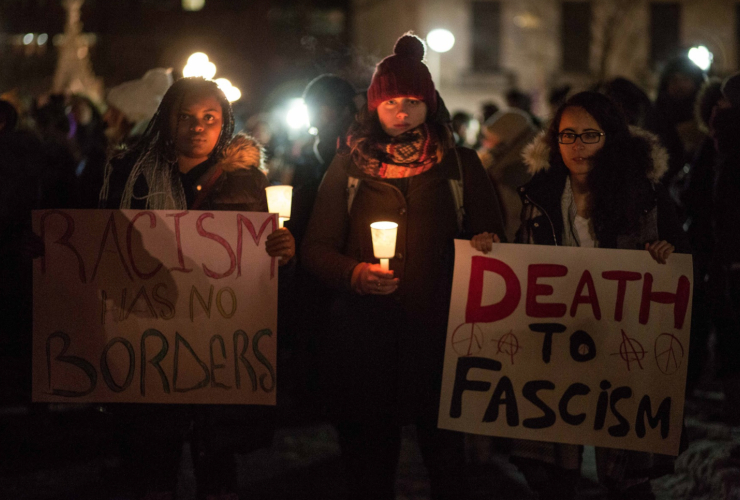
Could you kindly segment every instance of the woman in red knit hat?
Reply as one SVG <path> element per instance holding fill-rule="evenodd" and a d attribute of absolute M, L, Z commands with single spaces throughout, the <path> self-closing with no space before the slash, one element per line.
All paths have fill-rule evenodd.
<path fill-rule="evenodd" d="M 337 427 L 351 498 L 395 499 L 395 479 L 400 450 L 402 425 L 414 425 L 424 462 L 429 471 L 432 498 L 464 499 L 467 495 L 462 434 L 436 428 L 454 259 L 453 239 L 493 233 L 504 235 L 500 208 L 491 184 L 474 150 L 456 147 L 448 125 L 449 117 L 423 60 L 425 48 L 420 38 L 408 33 L 397 41 L 393 54 L 378 64 L 367 94 L 369 104 L 361 110 L 330 166 L 320 188 L 302 248 L 302 261 L 306 268 L 336 292 L 330 312 L 330 327 L 320 340 L 324 388 L 330 413 Z M 370 227 L 371 222 L 390 221 L 398 223 L 396 254 L 390 261 L 390 271 L 384 271 L 374 258 Z"/>

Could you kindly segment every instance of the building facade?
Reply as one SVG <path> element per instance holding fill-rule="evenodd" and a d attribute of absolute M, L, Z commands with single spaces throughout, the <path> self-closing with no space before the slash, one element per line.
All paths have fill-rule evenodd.
<path fill-rule="evenodd" d="M 427 60 L 438 88 L 451 110 L 476 111 L 481 103 L 491 100 L 501 102 L 503 93 L 512 88 L 518 88 L 533 97 L 535 112 L 546 117 L 549 89 L 565 85 L 581 90 L 599 81 L 619 76 L 630 79 L 650 92 L 654 92 L 662 65 L 670 58 L 700 44 L 707 47 L 714 57 L 711 73 L 724 76 L 737 70 L 740 56 L 740 2 L 732 0 L 689 0 L 675 1 L 607 0 L 566 1 L 554 0 L 352 0 L 352 37 L 355 44 L 380 58 L 390 53 L 397 37 L 409 29 L 424 37 L 433 29 L 444 28 L 454 33 L 456 42 L 451 50 L 440 54 L 428 50 Z"/>

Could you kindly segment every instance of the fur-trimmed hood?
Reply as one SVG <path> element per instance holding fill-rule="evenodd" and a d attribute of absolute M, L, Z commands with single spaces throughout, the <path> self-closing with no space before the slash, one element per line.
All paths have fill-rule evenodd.
<path fill-rule="evenodd" d="M 239 133 L 234 136 L 228 145 L 224 150 L 221 158 L 218 162 L 218 166 L 225 172 L 233 172 L 242 169 L 247 169 L 255 168 L 264 171 L 265 154 L 263 146 L 254 138 L 243 133 Z"/>
<path fill-rule="evenodd" d="M 633 138 L 644 140 L 649 145 L 651 154 L 651 167 L 648 173 L 648 179 L 652 182 L 657 182 L 661 179 L 668 169 L 669 157 L 667 150 L 662 146 L 658 137 L 654 134 L 638 127 L 630 126 L 630 132 Z M 550 167 L 550 147 L 546 138 L 547 131 L 541 131 L 531 143 L 526 146 L 522 152 L 522 157 L 528 168 L 529 173 L 533 175 L 541 171 L 547 171 Z"/>

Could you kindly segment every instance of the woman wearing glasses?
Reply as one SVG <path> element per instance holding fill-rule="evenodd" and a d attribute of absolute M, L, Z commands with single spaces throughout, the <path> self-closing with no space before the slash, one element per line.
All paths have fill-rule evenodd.
<path fill-rule="evenodd" d="M 655 136 L 635 128 L 630 129 L 622 111 L 610 98 L 595 92 L 583 92 L 573 96 L 559 108 L 548 130 L 540 134 L 524 151 L 524 159 L 534 177 L 520 189 L 523 204 L 521 225 L 516 239 L 518 243 L 647 250 L 658 263 L 664 263 L 674 251 L 688 252 L 688 243 L 675 214 L 675 209 L 665 189 L 658 181 L 667 170 L 668 155 Z M 540 499 L 569 499 L 575 496 L 580 474 L 582 446 L 533 441 L 515 440 L 511 456 L 524 474 L 531 488 L 538 493 Z M 609 499 L 654 499 L 648 479 L 669 471 L 672 463 L 669 457 L 624 450 L 596 448 L 596 459 L 599 479 L 609 490 Z"/>
<path fill-rule="evenodd" d="M 657 262 L 664 263 L 673 251 L 688 252 L 688 245 L 669 196 L 659 181 L 667 169 L 668 155 L 655 136 L 637 128 L 629 128 L 624 114 L 610 98 L 595 92 L 583 92 L 573 96 L 559 108 L 548 130 L 540 134 L 524 153 L 525 160 L 535 177 L 520 189 L 523 203 L 522 222 L 517 238 L 518 243 L 628 249 L 646 249 Z"/>

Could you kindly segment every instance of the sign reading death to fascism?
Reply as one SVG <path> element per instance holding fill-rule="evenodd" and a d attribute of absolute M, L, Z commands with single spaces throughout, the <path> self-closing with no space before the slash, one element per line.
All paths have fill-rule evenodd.
<path fill-rule="evenodd" d="M 277 226 L 276 216 L 264 213 L 234 212 L 104 210 L 50 210 L 33 212 L 34 230 L 45 243 L 45 256 L 34 261 L 33 401 L 76 402 L 201 403 L 274 405 L 276 376 L 277 261 L 266 254 L 265 239 Z"/>
<path fill-rule="evenodd" d="M 614 250 L 527 245 L 497 244 L 487 256 L 471 248 L 469 241 L 458 241 L 445 358 L 439 422 L 441 428 L 488 435 L 646 451 L 677 455 L 681 435 L 689 341 L 693 277 L 691 255 L 672 254 L 665 265 L 656 264 L 647 251 Z"/>

